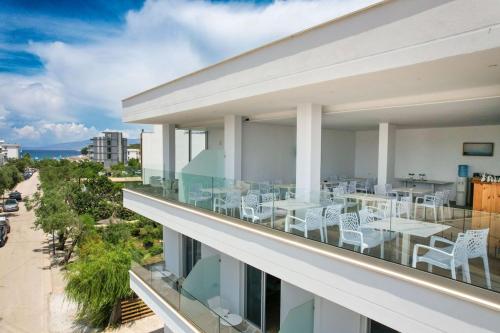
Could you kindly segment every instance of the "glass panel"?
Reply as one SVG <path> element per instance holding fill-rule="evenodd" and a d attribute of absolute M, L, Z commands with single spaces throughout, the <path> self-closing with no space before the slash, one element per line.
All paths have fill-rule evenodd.
<path fill-rule="evenodd" d="M 245 302 L 246 306 L 246 319 L 247 319 L 254 324 L 259 327 L 261 327 L 261 298 L 262 288 L 261 290 L 262 282 L 262 272 L 259 270 L 249 265 L 246 265 L 246 284 L 245 288 L 246 298 Z"/>
<path fill-rule="evenodd" d="M 270 333 L 278 333 L 280 330 L 280 320 L 281 298 L 281 280 L 271 275 L 265 274 L 266 278 L 265 313 L 265 332 Z"/>
<path fill-rule="evenodd" d="M 127 188 L 156 197 L 183 203 L 190 206 L 239 219 L 250 224 L 273 229 L 353 251 L 380 259 L 426 271 L 430 264 L 433 269 L 430 273 L 496 291 L 500 290 L 500 264 L 498 245 L 500 241 L 500 213 L 470 210 L 450 205 L 443 195 L 444 190 L 433 192 L 416 188 L 408 190 L 376 186 L 373 180 L 367 179 L 334 177 L 321 184 L 322 191 L 310 192 L 282 182 L 257 182 L 205 176 L 199 174 L 181 173 L 172 174 L 170 179 L 165 178 L 161 170 L 144 170 L 142 182 L 125 184 Z M 436 250 L 448 251 L 439 266 L 432 261 L 435 253 L 442 253 Z M 451 258 L 465 264 L 451 269 Z"/>
<path fill-rule="evenodd" d="M 219 333 L 220 317 L 218 316 L 200 301 L 183 288 L 181 292 L 180 305 L 180 313 L 187 317 L 189 319 L 205 333 Z"/>
<path fill-rule="evenodd" d="M 291 309 L 286 316 L 284 321 L 282 327 L 279 332 L 282 333 L 313 333 L 314 313 L 314 300 L 309 301 L 304 303 L 303 304 Z"/>

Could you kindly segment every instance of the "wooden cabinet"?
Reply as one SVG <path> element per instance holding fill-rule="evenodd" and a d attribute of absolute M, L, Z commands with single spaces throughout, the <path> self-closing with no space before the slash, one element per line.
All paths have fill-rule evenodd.
<path fill-rule="evenodd" d="M 500 213 L 500 183 L 482 183 L 478 181 L 474 181 L 473 200 L 473 209 L 475 210 L 489 212 Z"/>

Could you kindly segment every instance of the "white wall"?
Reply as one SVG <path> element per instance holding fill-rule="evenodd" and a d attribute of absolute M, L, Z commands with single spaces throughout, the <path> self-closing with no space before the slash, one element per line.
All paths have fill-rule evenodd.
<path fill-rule="evenodd" d="M 168 270 L 177 276 L 181 276 L 182 270 L 182 238 L 181 234 L 167 227 L 163 226 L 163 246 L 165 262 L 166 269 Z"/>
<path fill-rule="evenodd" d="M 314 333 L 321 333 L 325 332 L 334 333 L 355 333 L 366 332 L 367 319 L 359 314 L 346 308 L 329 301 L 315 294 L 314 309 Z"/>
<path fill-rule="evenodd" d="M 378 161 L 378 131 L 374 130 L 375 131 L 357 131 L 355 134 L 355 177 L 375 178 L 377 177 Z"/>
<path fill-rule="evenodd" d="M 222 128 L 209 128 L 207 129 L 208 135 L 208 149 L 224 149 L 224 129 Z"/>
<path fill-rule="evenodd" d="M 458 164 L 469 164 L 470 177 L 475 172 L 486 172 L 498 175 L 500 171 L 500 124 L 491 126 L 483 126 L 413 129 L 401 129 L 396 131 L 396 150 L 395 177 L 405 177 L 409 172 L 420 173 L 425 173 L 428 179 L 433 179 L 451 181 L 456 181 Z M 463 142 L 494 142 L 495 148 L 493 157 L 475 157 L 462 155 L 462 146 Z"/>
<path fill-rule="evenodd" d="M 322 132 L 321 178 L 324 179 L 330 176 L 353 176 L 355 167 L 355 132 L 351 131 L 342 131 L 327 129 L 323 129 Z"/>
<path fill-rule="evenodd" d="M 281 180 L 285 182 L 294 182 L 295 178 L 296 130 L 294 126 L 282 126 L 258 123 L 243 122 L 242 149 L 242 179 L 252 181 Z"/>

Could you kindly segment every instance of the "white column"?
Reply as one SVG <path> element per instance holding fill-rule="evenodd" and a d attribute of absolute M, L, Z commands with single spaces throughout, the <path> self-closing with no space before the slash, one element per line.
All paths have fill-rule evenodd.
<path fill-rule="evenodd" d="M 175 174 L 175 124 L 162 124 L 161 127 L 161 142 L 162 146 L 163 166 L 164 173 L 166 178 L 173 178 Z"/>
<path fill-rule="evenodd" d="M 395 127 L 388 123 L 379 123 L 379 140 L 378 163 L 378 184 L 385 184 L 392 183 L 394 179 L 395 153 Z"/>
<path fill-rule="evenodd" d="M 306 200 L 310 199 L 311 193 L 318 194 L 320 189 L 321 159 L 321 143 L 322 109 L 321 105 L 306 103 L 308 104 L 301 104 L 297 106 L 297 134 L 296 138 L 297 142 L 296 163 L 296 177 L 297 195 L 302 197 Z"/>
<path fill-rule="evenodd" d="M 224 140 L 225 162 L 225 178 L 233 180 L 241 180 L 241 171 L 242 149 L 242 117 L 234 115 L 226 115 L 224 118 Z"/>
<path fill-rule="evenodd" d="M 182 235 L 179 233 L 167 227 L 163 226 L 163 247 L 165 262 L 165 266 L 167 270 L 171 272 L 178 277 L 180 277 L 182 273 L 183 254 L 182 251 Z"/>

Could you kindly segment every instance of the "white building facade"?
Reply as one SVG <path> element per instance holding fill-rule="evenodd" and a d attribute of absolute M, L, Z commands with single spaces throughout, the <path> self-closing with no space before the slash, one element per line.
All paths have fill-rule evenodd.
<path fill-rule="evenodd" d="M 119 163 L 127 163 L 127 139 L 123 137 L 122 132 L 103 132 L 103 136 L 95 137 L 91 139 L 91 144 L 89 147 L 89 156 L 92 161 L 103 163 L 104 167 L 108 168 Z"/>
<path fill-rule="evenodd" d="M 6 144 L 4 140 L 0 140 L 0 165 L 2 164 L 9 159 L 16 159 L 20 158 L 20 146 L 19 144 L 7 143 Z"/>
<path fill-rule="evenodd" d="M 248 52 L 123 100 L 124 122 L 154 125 L 152 133 L 142 133 L 143 181 L 124 190 L 124 206 L 163 225 L 164 260 L 152 265 L 134 264 L 130 272 L 131 288 L 165 323 L 165 332 L 280 332 L 284 333 L 361 332 L 496 332 L 500 326 L 500 273 L 496 250 L 500 235 L 500 207 L 478 212 L 472 206 L 454 206 L 458 165 L 467 165 L 470 173 L 500 175 L 500 4 L 494 0 L 476 1 L 411 1 L 395 0 L 375 5 Z M 493 149 L 490 156 L 471 156 L 462 151 L 465 143 L 485 144 Z"/>

